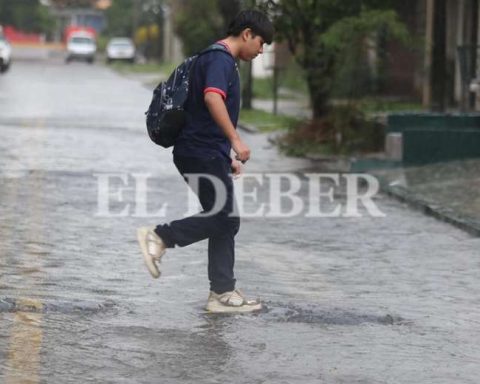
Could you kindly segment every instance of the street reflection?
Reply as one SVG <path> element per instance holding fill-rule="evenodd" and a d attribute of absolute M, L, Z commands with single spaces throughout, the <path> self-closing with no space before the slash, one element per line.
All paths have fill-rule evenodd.
<path fill-rule="evenodd" d="M 7 357 L 5 381 L 6 384 L 34 384 L 40 382 L 39 372 L 40 364 L 40 352 L 43 338 L 43 334 L 41 326 L 43 314 L 37 313 L 17 312 L 15 314 L 14 323 L 11 331 L 9 349 Z M 41 311 L 42 304 L 36 300 L 20 299 L 18 302 L 21 307 L 33 307 Z"/>
<path fill-rule="evenodd" d="M 12 327 L 10 334 L 6 365 L 5 384 L 32 384 L 40 382 L 40 353 L 43 337 L 42 323 L 43 315 L 43 304 L 39 299 L 22 297 L 16 299 L 16 310 Z M 43 243 L 45 227 L 34 223 L 41 223 L 44 216 L 44 186 L 41 177 L 34 177 L 30 191 L 35 191 L 35 193 L 29 193 L 25 196 L 27 213 L 24 219 L 26 224 L 24 232 L 19 234 L 24 246 L 24 252 L 15 254 L 15 260 L 20 262 L 20 271 L 16 272 L 22 276 L 22 285 L 21 290 L 30 294 L 37 291 L 36 286 L 41 279 L 42 265 L 42 253 L 27 251 L 35 243 Z M 43 132 L 44 123 L 43 119 L 38 119 L 35 125 L 36 139 L 31 140 L 26 144 L 34 155 L 44 150 L 45 136 Z M 23 197 L 18 194 L 23 188 L 18 188 L 19 179 L 13 179 L 14 186 L 10 198 L 13 207 L 22 204 Z M 36 169 L 34 162 L 30 159 L 29 169 Z M 11 237 L 14 233 L 4 233 L 3 236 Z M 11 232 L 16 227 L 12 227 Z"/>

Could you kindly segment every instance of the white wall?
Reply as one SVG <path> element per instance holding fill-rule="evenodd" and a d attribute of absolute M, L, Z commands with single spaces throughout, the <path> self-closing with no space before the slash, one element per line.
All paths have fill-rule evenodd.
<path fill-rule="evenodd" d="M 270 44 L 272 45 L 264 45 L 264 53 L 258 56 L 252 62 L 252 73 L 254 78 L 263 78 L 268 77 L 273 75 L 272 66 L 274 65 L 274 61 L 275 43 Z"/>

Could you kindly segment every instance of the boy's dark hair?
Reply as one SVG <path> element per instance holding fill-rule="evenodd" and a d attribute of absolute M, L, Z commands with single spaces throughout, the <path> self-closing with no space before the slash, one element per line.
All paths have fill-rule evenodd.
<path fill-rule="evenodd" d="M 226 33 L 230 36 L 239 36 L 242 31 L 247 28 L 251 29 L 254 35 L 258 35 L 262 37 L 267 44 L 271 44 L 273 39 L 274 32 L 274 28 L 272 23 L 267 16 L 267 15 L 260 11 L 256 10 L 244 10 L 239 13 L 230 24 Z"/>

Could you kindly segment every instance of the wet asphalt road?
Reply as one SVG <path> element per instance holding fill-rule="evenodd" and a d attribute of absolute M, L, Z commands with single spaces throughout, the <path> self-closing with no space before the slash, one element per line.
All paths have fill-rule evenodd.
<path fill-rule="evenodd" d="M 185 212 L 186 187 L 171 163 L 169 151 L 159 149 L 149 142 L 144 131 L 143 113 L 150 99 L 150 92 L 135 80 L 123 78 L 104 66 L 75 63 L 68 65 L 54 61 L 16 62 L 9 73 L 0 77 L 0 383 L 438 383 L 477 383 L 480 372 L 480 240 L 380 195 L 374 200 L 387 217 L 335 218 L 244 218 L 238 238 L 236 270 L 239 288 L 266 301 L 266 309 L 260 314 L 244 316 L 211 316 L 202 311 L 209 291 L 206 275 L 206 242 L 169 251 L 164 260 L 161 280 L 152 280 L 144 268 L 135 238 L 135 227 L 175 219 Z M 302 160 L 281 158 L 262 135 L 243 134 L 254 151 L 247 172 L 302 172 L 311 166 Z M 113 192 L 110 209 L 116 214 L 130 204 L 126 217 L 98 216 L 98 175 L 128 175 L 124 183 L 117 178 L 112 188 L 126 187 L 120 203 Z M 149 173 L 148 212 L 156 212 L 164 201 L 170 205 L 165 219 L 135 216 L 134 174 Z M 346 195 L 339 188 L 335 200 L 343 204 Z M 267 193 L 267 183 L 259 189 L 261 197 Z"/>

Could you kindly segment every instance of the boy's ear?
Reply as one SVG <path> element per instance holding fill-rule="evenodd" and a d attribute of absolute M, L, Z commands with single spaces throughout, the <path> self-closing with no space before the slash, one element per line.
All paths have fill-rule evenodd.
<path fill-rule="evenodd" d="M 252 30 L 250 28 L 246 28 L 241 32 L 242 40 L 247 41 L 252 35 Z"/>

